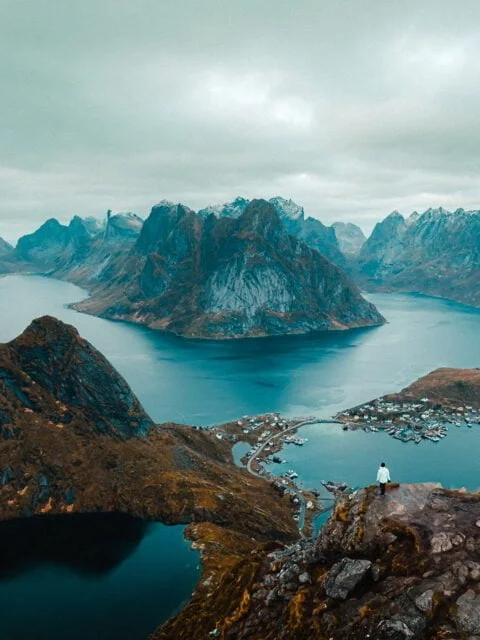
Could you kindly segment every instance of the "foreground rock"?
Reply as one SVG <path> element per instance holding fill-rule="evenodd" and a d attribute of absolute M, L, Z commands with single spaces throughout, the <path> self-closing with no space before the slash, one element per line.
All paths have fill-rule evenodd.
<path fill-rule="evenodd" d="M 317 540 L 303 540 L 290 547 L 267 556 L 246 588 L 235 615 L 219 620 L 217 626 L 219 637 L 237 639 L 274 638 L 280 640 L 322 639 L 355 640 L 368 637 L 374 640 L 414 638 L 419 640 L 437 638 L 465 638 L 480 633 L 480 527 L 480 495 L 445 490 L 434 484 L 392 486 L 386 496 L 380 496 L 376 487 L 365 488 L 341 500 Z M 161 632 L 156 638 L 167 638 Z"/>
<path fill-rule="evenodd" d="M 298 535 L 289 498 L 282 499 L 266 482 L 253 477 L 233 463 L 229 443 L 221 441 L 206 432 L 175 424 L 154 425 L 125 381 L 91 345 L 80 337 L 74 328 L 49 317 L 37 319 L 18 339 L 0 346 L 0 520 L 40 515 L 105 512 L 117 512 L 169 524 L 188 523 L 187 534 L 202 551 L 203 573 L 202 580 L 186 614 L 187 620 L 196 607 L 195 628 L 198 638 L 207 637 L 216 611 L 200 604 L 212 597 L 226 616 L 234 609 L 243 592 L 243 584 L 250 579 L 256 558 L 263 557 L 269 548 L 295 539 Z"/>
<path fill-rule="evenodd" d="M 311 331 L 344 329 L 381 324 L 384 320 L 373 305 L 364 300 L 357 289 L 341 270 L 305 244 L 288 234 L 272 204 L 258 200 L 248 203 L 239 217 L 202 216 L 181 205 L 163 202 L 154 208 L 129 256 L 113 262 L 106 277 L 102 276 L 100 285 L 94 288 L 91 298 L 75 305 L 78 310 L 110 318 L 132 321 L 188 337 L 231 338 L 306 333 Z"/>

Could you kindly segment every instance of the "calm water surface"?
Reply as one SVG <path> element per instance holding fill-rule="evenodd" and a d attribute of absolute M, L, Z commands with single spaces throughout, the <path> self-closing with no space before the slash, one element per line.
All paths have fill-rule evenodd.
<path fill-rule="evenodd" d="M 420 376 L 439 366 L 471 367 L 480 365 L 480 311 L 454 303 L 420 296 L 380 294 L 369 296 L 390 323 L 377 328 L 311 336 L 233 341 L 210 341 L 188 340 L 165 335 L 134 325 L 109 321 L 81 314 L 66 308 L 66 303 L 83 299 L 86 293 L 71 284 L 39 277 L 12 276 L 0 279 L 0 341 L 7 341 L 18 335 L 32 319 L 44 314 L 50 314 L 72 324 L 103 353 L 126 378 L 154 419 L 158 421 L 174 420 L 206 425 L 267 411 L 279 411 L 287 415 L 331 415 L 344 408 L 405 386 Z"/>
<path fill-rule="evenodd" d="M 183 538 L 183 527 L 169 527 L 159 524 L 123 524 L 110 516 L 97 515 L 72 518 L 62 521 L 58 518 L 41 518 L 40 526 L 33 519 L 1 524 L 0 531 L 1 550 L 0 556 L 0 640 L 144 640 L 163 622 L 176 612 L 190 596 L 199 577 L 198 556 Z"/>

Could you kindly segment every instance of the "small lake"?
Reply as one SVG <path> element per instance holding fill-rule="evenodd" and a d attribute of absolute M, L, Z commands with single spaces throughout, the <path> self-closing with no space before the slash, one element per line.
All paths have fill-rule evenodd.
<path fill-rule="evenodd" d="M 0 639 L 6 640 L 144 640 L 188 600 L 199 578 L 199 554 L 193 551 L 183 537 L 184 527 L 149 524 L 124 516 L 96 515 L 41 517 L 2 523 L 0 529 Z"/>

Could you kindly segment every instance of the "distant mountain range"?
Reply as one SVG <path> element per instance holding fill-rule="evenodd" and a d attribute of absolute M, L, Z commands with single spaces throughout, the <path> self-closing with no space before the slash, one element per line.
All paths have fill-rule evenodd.
<path fill-rule="evenodd" d="M 394 291 L 415 292 L 448 298 L 480 307 L 480 211 L 432 209 L 405 218 L 395 211 L 377 225 L 368 240 L 357 225 L 337 222 L 328 228 L 316 219 L 306 216 L 303 208 L 291 200 L 275 197 L 268 201 L 237 198 L 229 203 L 205 208 L 196 213 L 185 206 L 164 201 L 155 206 L 146 222 L 133 213 L 109 214 L 104 222 L 91 218 L 74 217 L 67 226 L 51 218 L 35 232 L 21 238 L 15 248 L 0 240 L 0 273 L 40 273 L 71 281 L 88 289 L 93 297 L 76 305 L 79 310 L 108 317 L 138 322 L 186 336 L 207 337 L 234 337 L 272 335 L 375 325 L 383 321 L 377 311 L 363 299 L 350 278 L 366 291 Z"/>
<path fill-rule="evenodd" d="M 480 211 L 467 211 L 460 209 L 452 212 L 439 208 L 429 209 L 422 214 L 415 212 L 406 219 L 395 211 L 376 226 L 356 257 L 350 263 L 351 274 L 362 287 L 370 291 L 378 290 L 414 292 L 447 298 L 480 307 Z"/>
<path fill-rule="evenodd" d="M 5 257 L 10 266 L 5 271 L 22 271 L 42 273 L 74 282 L 90 290 L 92 297 L 74 306 L 79 310 L 105 317 L 132 321 L 185 336 L 219 338 L 263 336 L 378 325 L 385 321 L 374 306 L 363 299 L 358 290 L 341 269 L 326 258 L 315 248 L 324 245 L 339 259 L 345 260 L 337 247 L 334 232 L 317 221 L 304 220 L 303 210 L 290 201 L 277 198 L 270 202 L 238 200 L 215 211 L 203 210 L 197 214 L 185 206 L 164 201 L 154 207 L 145 223 L 133 214 L 108 215 L 105 226 L 75 217 L 67 227 L 54 220 L 48 220 L 34 233 L 20 239 L 15 250 L 10 250 Z M 309 236 L 309 242 L 301 240 L 301 236 Z M 315 234 L 304 231 L 315 227 Z"/>

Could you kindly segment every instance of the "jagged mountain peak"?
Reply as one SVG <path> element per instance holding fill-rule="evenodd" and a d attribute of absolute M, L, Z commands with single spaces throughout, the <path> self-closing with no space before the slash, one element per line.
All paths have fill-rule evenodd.
<path fill-rule="evenodd" d="M 303 220 L 305 215 L 304 208 L 296 203 L 291 199 L 286 199 L 280 196 L 275 196 L 277 197 L 270 198 L 269 202 L 275 207 L 275 209 L 281 218 L 285 217 L 289 218 L 293 220 Z"/>
<path fill-rule="evenodd" d="M 44 316 L 34 320 L 21 335 L 6 345 L 0 346 L 0 374 L 5 371 L 8 378 L 7 388 L 12 396 L 11 405 L 22 411 L 22 407 L 34 411 L 39 407 L 48 408 L 55 413 L 59 412 L 58 405 L 62 404 L 66 426 L 72 415 L 83 416 L 86 432 L 93 430 L 97 432 L 120 438 L 145 435 L 153 424 L 124 379 L 100 353 L 87 341 L 82 338 L 74 327 L 50 316 Z"/>
<path fill-rule="evenodd" d="M 179 203 L 175 204 L 167 201 L 163 201 L 153 207 L 149 216 L 144 223 L 135 246 L 135 253 L 146 255 L 152 252 L 164 252 L 167 248 L 166 244 L 171 235 L 181 222 L 188 219 L 192 225 L 194 220 L 197 216 L 191 209 L 186 206 Z"/>
<path fill-rule="evenodd" d="M 279 216 L 273 204 L 263 199 L 253 199 L 248 205 L 238 220 L 239 225 L 242 230 L 247 230 L 252 231 L 266 238 L 272 231 L 279 232 L 284 231 L 286 236 L 286 232 L 282 224 Z"/>
<path fill-rule="evenodd" d="M 400 220 L 404 221 L 404 217 L 403 216 L 398 210 L 394 210 L 384 219 L 387 220 Z"/>
<path fill-rule="evenodd" d="M 217 217 L 238 218 L 243 212 L 248 205 L 250 201 L 240 196 L 238 196 L 231 202 L 215 205 L 210 205 L 198 211 L 198 215 L 202 217 L 207 217 L 212 214 Z"/>

